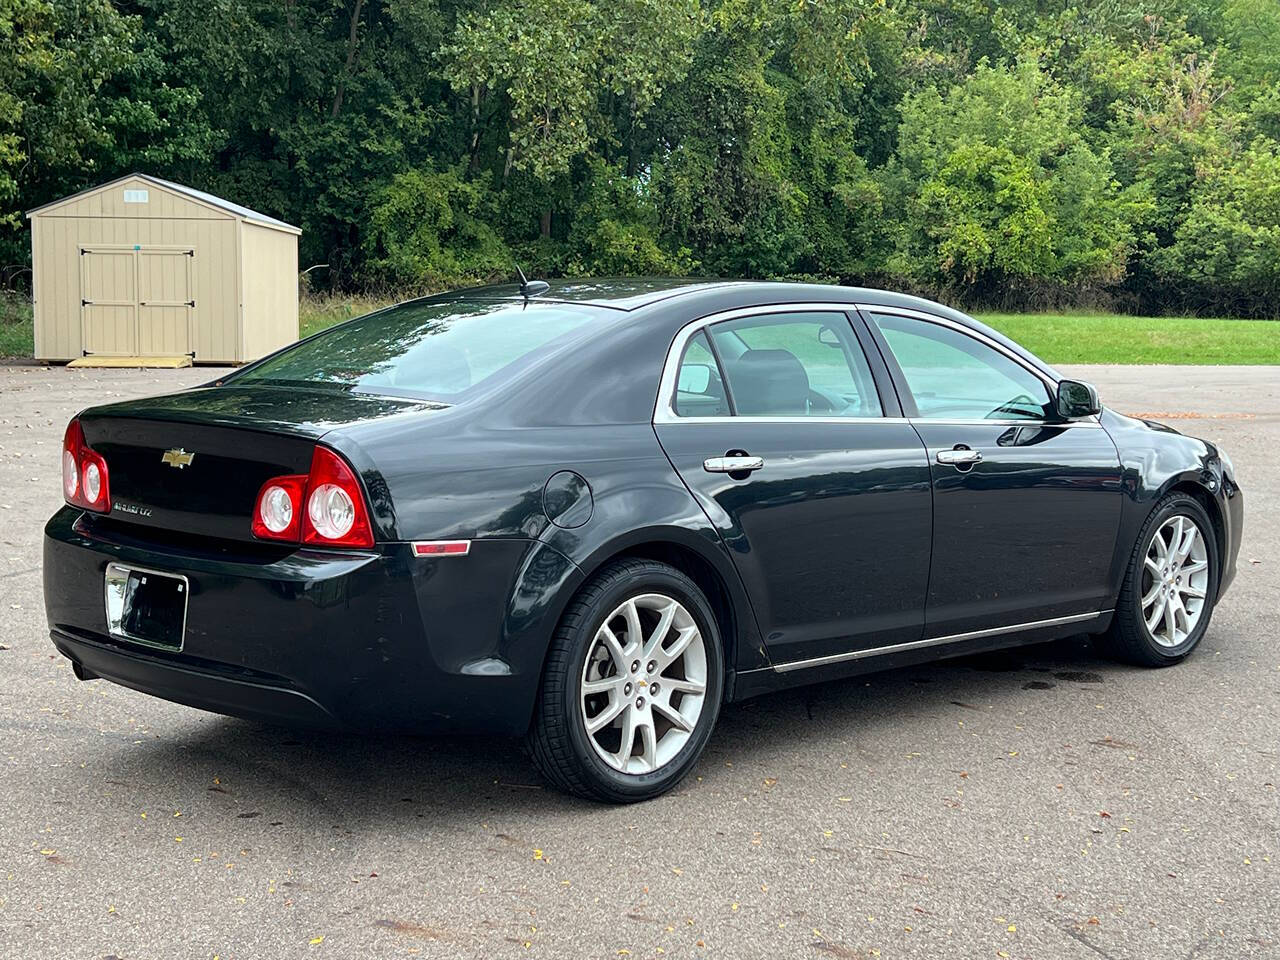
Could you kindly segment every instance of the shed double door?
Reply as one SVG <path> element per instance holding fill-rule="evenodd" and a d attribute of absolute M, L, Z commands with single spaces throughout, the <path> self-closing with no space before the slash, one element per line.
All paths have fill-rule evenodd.
<path fill-rule="evenodd" d="M 195 303 L 192 286 L 194 251 L 190 248 L 94 248 L 81 248 L 82 343 L 85 354 L 129 356 L 178 356 L 191 353 L 191 324 Z"/>

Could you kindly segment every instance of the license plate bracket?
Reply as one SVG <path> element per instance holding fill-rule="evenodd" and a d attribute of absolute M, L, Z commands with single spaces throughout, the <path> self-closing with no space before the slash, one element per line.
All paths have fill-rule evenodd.
<path fill-rule="evenodd" d="M 113 637 L 135 643 L 172 651 L 181 651 L 184 642 L 189 584 L 185 576 L 112 562 L 107 565 L 105 576 L 105 602 L 108 631 Z"/>

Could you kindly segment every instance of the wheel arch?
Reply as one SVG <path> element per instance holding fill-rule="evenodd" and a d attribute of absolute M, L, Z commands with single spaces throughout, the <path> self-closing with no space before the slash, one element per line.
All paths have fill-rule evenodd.
<path fill-rule="evenodd" d="M 751 605 L 735 568 L 714 531 L 700 531 L 678 526 L 640 528 L 623 534 L 597 546 L 578 563 L 582 576 L 558 605 L 562 615 L 574 595 L 609 563 L 622 558 L 643 558 L 665 563 L 685 573 L 704 593 L 716 617 L 726 667 L 725 700 L 733 699 L 734 677 L 739 670 L 768 665 L 768 660 Z"/>
<path fill-rule="evenodd" d="M 740 614 L 734 608 L 728 586 L 717 568 L 693 548 L 670 540 L 649 540 L 628 547 L 608 558 L 602 565 L 624 558 L 648 559 L 669 565 L 690 577 L 703 593 L 711 606 L 720 635 L 726 670 L 726 698 L 728 694 L 737 659 Z"/>

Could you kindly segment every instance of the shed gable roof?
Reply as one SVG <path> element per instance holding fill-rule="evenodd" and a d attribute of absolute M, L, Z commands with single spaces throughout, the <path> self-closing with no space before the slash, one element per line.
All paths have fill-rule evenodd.
<path fill-rule="evenodd" d="M 133 180 L 141 181 L 189 200 L 252 223 L 300 235 L 301 230 L 297 227 L 259 212 L 200 190 L 150 175 L 135 173 L 78 192 L 27 211 L 26 215 L 28 219 L 91 195 Z"/>

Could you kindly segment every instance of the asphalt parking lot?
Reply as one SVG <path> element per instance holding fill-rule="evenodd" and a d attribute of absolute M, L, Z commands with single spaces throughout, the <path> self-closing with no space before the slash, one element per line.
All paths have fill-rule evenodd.
<path fill-rule="evenodd" d="M 104 683 L 79 683 L 47 639 L 39 574 L 42 523 L 59 506 L 59 451 L 65 420 L 83 406 L 205 381 L 213 371 L 97 371 L 17 365 L 0 374 L 0 958 L 338 958 L 445 957 L 1184 958 L 1280 956 L 1280 456 L 1280 368 L 1069 368 L 1098 384 L 1105 403 L 1222 443 L 1234 458 L 1246 496 L 1246 529 L 1238 577 L 1194 658 L 1174 670 L 1146 671 L 1099 660 L 1082 639 L 831 683 L 727 707 L 696 776 L 660 800 L 623 809 L 591 805 L 545 788 L 514 742 L 466 739 L 369 738 L 295 732 L 197 712 Z"/>

